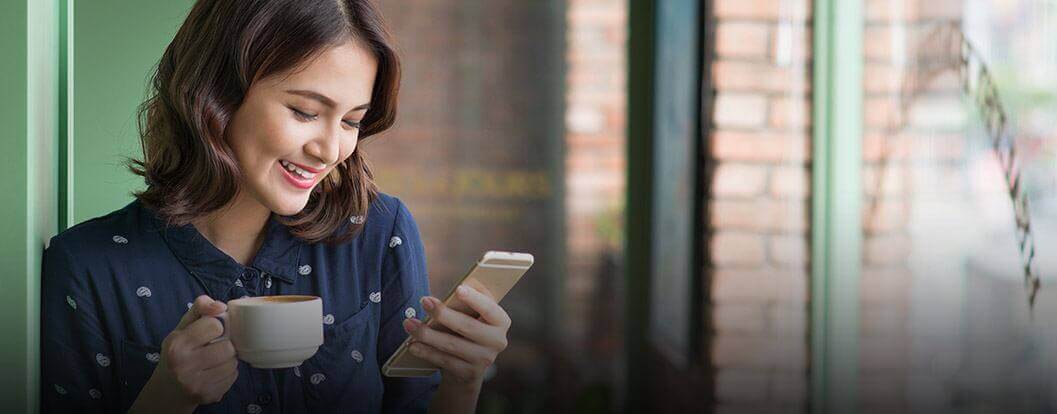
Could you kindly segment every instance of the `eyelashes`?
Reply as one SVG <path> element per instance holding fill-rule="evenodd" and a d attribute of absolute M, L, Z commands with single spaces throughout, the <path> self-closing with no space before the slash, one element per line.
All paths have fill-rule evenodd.
<path fill-rule="evenodd" d="M 316 114 L 310 114 L 291 106 L 287 106 L 293 113 L 295 117 L 304 122 L 309 122 L 317 119 L 318 115 Z M 352 128 L 359 129 L 361 126 L 361 122 L 351 121 L 342 121 L 347 125 Z"/>

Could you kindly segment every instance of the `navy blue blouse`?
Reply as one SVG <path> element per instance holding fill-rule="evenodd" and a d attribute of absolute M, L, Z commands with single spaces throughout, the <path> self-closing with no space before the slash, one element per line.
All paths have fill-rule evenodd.
<path fill-rule="evenodd" d="M 320 296 L 323 303 L 324 343 L 315 355 L 297 368 L 271 370 L 255 369 L 240 360 L 238 379 L 219 403 L 197 407 L 199 413 L 424 412 L 440 380 L 440 375 L 416 379 L 382 377 L 380 368 L 408 334 L 402 329 L 402 319 L 423 315 L 419 300 L 429 289 L 423 245 L 415 221 L 401 200 L 381 193 L 365 217 L 352 217 L 351 223 L 365 223 L 361 233 L 349 242 L 333 245 L 308 243 L 296 238 L 273 216 L 267 223 L 265 240 L 250 266 L 243 266 L 215 247 L 191 225 L 168 227 L 152 211 L 136 201 L 113 213 L 81 223 L 53 238 L 43 255 L 41 318 L 41 407 L 43 412 L 127 412 L 159 361 L 160 343 L 173 330 L 196 296 L 206 294 L 223 302 L 245 296 L 297 294 Z"/>

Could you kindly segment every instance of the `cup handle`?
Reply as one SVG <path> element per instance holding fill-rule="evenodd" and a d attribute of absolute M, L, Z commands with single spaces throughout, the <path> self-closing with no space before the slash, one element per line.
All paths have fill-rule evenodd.
<path fill-rule="evenodd" d="M 228 321 L 228 312 L 224 312 L 219 315 L 213 316 L 222 324 L 223 331 L 220 336 L 209 341 L 209 344 L 212 344 L 226 340 L 229 340 Z"/>

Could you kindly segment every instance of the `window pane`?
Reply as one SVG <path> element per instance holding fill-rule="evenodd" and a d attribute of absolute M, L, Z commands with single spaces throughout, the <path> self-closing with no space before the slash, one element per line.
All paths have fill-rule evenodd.
<path fill-rule="evenodd" d="M 393 27 L 405 67 L 400 114 L 396 128 L 366 146 L 382 190 L 400 197 L 408 204 L 423 233 L 434 295 L 443 295 L 485 250 L 528 251 L 536 256 L 535 265 L 501 303 L 513 319 L 509 346 L 495 363 L 495 377 L 487 381 L 479 405 L 483 412 L 537 412 L 589 404 L 604 410 L 614 401 L 615 365 L 620 359 L 619 298 L 624 191 L 624 46 L 626 27 L 625 2 L 605 0 L 541 1 L 402 1 L 383 1 L 383 11 Z"/>
<path fill-rule="evenodd" d="M 868 1 L 865 38 L 864 229 L 864 258 L 861 288 L 860 404 L 881 410 L 962 411 L 966 409 L 1029 412 L 1052 411 L 1057 405 L 1054 390 L 1057 325 L 1051 317 L 1057 309 L 1057 287 L 1051 282 L 1056 267 L 1051 253 L 1057 240 L 1057 168 L 1053 168 L 1057 135 L 1057 2 L 1042 0 L 973 0 L 926 2 L 879 0 Z M 1036 267 L 1044 279 L 1031 317 L 1010 195 L 1002 162 L 996 155 L 985 117 L 997 107 L 978 100 L 988 88 L 983 78 L 993 79 L 1015 147 L 1022 192 L 1030 205 L 1030 219 L 1037 249 Z"/>

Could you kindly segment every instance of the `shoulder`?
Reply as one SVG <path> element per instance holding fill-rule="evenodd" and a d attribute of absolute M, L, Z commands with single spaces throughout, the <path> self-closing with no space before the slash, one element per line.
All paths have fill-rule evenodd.
<path fill-rule="evenodd" d="M 384 235 L 388 235 L 398 229 L 404 229 L 416 225 L 409 209 L 404 202 L 397 197 L 384 193 L 379 192 L 376 200 L 371 204 L 367 219 L 369 226 L 383 231 Z"/>
<path fill-rule="evenodd" d="M 127 245 L 132 241 L 140 241 L 160 231 L 159 222 L 154 216 L 152 212 L 144 207 L 137 201 L 133 201 L 122 208 L 101 216 L 89 219 L 73 226 L 63 231 L 50 239 L 47 251 L 62 250 L 71 253 L 76 252 L 76 256 L 84 256 L 99 253 L 111 246 Z"/>

